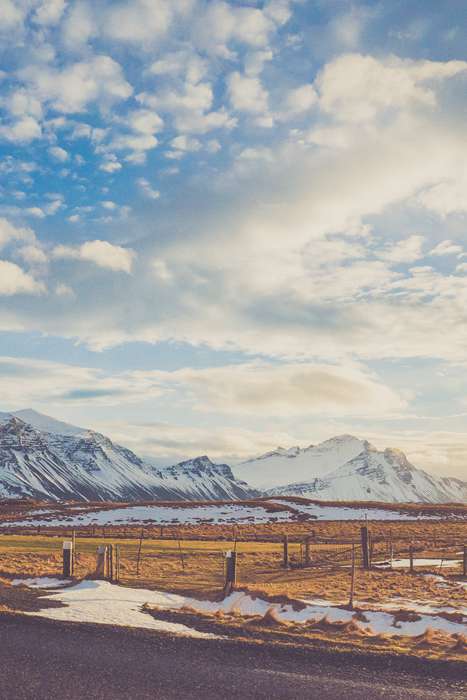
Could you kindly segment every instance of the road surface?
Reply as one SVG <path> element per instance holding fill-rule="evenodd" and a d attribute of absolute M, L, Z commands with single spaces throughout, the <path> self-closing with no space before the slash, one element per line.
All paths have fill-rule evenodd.
<path fill-rule="evenodd" d="M 309 650 L 300 653 L 248 644 L 243 645 L 219 641 L 178 638 L 137 630 L 61 623 L 35 618 L 5 615 L 0 617 L 0 700 L 170 700 L 175 699 L 204 700 L 259 699 L 298 700 L 302 698 L 324 700 L 465 700 L 467 689 L 460 679 L 431 678 L 426 672 L 419 675 L 389 669 L 383 670 L 348 661 L 344 663 L 339 656 L 323 656 Z"/>

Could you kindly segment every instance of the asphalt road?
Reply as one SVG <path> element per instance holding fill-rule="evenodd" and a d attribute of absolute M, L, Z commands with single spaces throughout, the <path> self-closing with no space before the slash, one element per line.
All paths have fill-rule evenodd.
<path fill-rule="evenodd" d="M 221 700 L 240 699 L 297 700 L 303 698 L 322 700 L 448 700 L 466 700 L 467 688 L 460 680 L 431 677 L 426 672 L 418 675 L 391 669 L 380 670 L 357 663 L 342 662 L 339 656 L 323 657 L 310 651 L 299 653 L 257 645 L 244 645 L 214 641 L 170 637 L 153 633 L 127 629 L 58 623 L 42 619 L 0 615 L 0 700 L 120 700 L 171 699 Z"/>

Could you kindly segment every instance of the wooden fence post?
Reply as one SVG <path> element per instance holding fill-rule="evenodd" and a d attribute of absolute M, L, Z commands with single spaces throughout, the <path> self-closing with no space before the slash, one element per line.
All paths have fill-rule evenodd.
<path fill-rule="evenodd" d="M 367 570 L 371 569 L 370 568 L 369 547 L 369 543 L 368 526 L 361 526 L 361 540 L 362 556 L 362 560 L 363 568 Z"/>
<path fill-rule="evenodd" d="M 230 550 L 225 553 L 225 577 L 224 596 L 229 595 L 233 588 L 236 584 L 237 574 L 237 552 Z"/>
<path fill-rule="evenodd" d="M 310 550 L 311 542 L 311 538 L 308 536 L 305 541 L 305 566 L 309 566 L 311 562 L 311 555 Z"/>
<path fill-rule="evenodd" d="M 113 557 L 113 545 L 109 543 L 108 548 L 108 578 L 112 583 L 114 578 Z"/>
<path fill-rule="evenodd" d="M 72 536 L 72 562 L 71 560 L 72 568 L 72 574 L 74 574 L 76 557 L 76 534 L 75 529 L 73 529 Z"/>
<path fill-rule="evenodd" d="M 288 543 L 288 535 L 286 534 L 283 539 L 283 568 L 288 569 L 289 567 Z"/>
<path fill-rule="evenodd" d="M 414 572 L 414 557 L 413 544 L 411 543 L 409 547 L 409 570 L 412 575 Z"/>
<path fill-rule="evenodd" d="M 97 547 L 97 557 L 96 574 L 96 578 L 105 579 L 106 577 L 107 552 L 107 548 L 104 544 Z"/>
<path fill-rule="evenodd" d="M 63 576 L 68 577 L 72 576 L 73 570 L 73 541 L 63 541 Z"/>
<path fill-rule="evenodd" d="M 115 548 L 115 582 L 119 584 L 120 578 L 120 545 L 116 545 Z"/>
<path fill-rule="evenodd" d="M 350 593 L 349 600 L 349 604 L 348 606 L 350 610 L 353 610 L 354 593 L 355 585 L 355 573 L 356 563 L 355 548 L 355 544 L 352 544 L 352 557 L 351 580 Z"/>
<path fill-rule="evenodd" d="M 137 559 L 137 564 L 136 575 L 139 576 L 140 568 L 141 553 L 143 537 L 144 532 L 142 528 L 141 531 Z"/>

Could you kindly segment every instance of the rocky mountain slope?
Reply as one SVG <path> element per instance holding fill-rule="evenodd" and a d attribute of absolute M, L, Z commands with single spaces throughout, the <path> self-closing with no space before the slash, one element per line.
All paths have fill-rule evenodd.
<path fill-rule="evenodd" d="M 467 502 L 467 482 L 457 479 L 432 475 L 411 465 L 403 453 L 394 449 L 378 450 L 368 442 L 349 435 L 341 435 L 314 446 L 275 450 L 231 468 L 225 464 L 215 464 L 206 456 L 185 461 L 170 467 L 157 468 L 141 459 L 130 450 L 114 443 L 102 434 L 67 424 L 31 410 L 14 413 L 0 413 L 0 497 L 12 498 L 27 497 L 56 500 L 64 499 L 91 500 L 203 500 L 252 498 L 262 494 L 271 496 L 292 495 L 321 500 L 442 503 L 447 502 Z"/>
<path fill-rule="evenodd" d="M 413 466 L 400 450 L 390 449 L 379 451 L 368 442 L 346 434 L 304 449 L 296 448 L 289 450 L 281 449 L 242 464 L 234 472 L 238 478 L 248 474 L 249 482 L 257 486 L 261 485 L 268 495 L 293 495 L 322 500 L 364 500 L 394 502 L 423 502 L 432 503 L 455 502 L 467 502 L 467 482 L 452 478 L 435 476 Z M 284 485 L 284 475 L 288 476 L 288 483 Z"/>
<path fill-rule="evenodd" d="M 255 491 L 235 478 L 227 465 L 215 465 L 206 456 L 160 470 L 146 463 L 129 450 L 114 443 L 103 435 L 71 426 L 30 411 L 23 411 L 16 414 L 0 414 L 0 497 L 21 497 L 26 496 L 44 499 L 119 500 L 158 499 L 164 500 L 223 499 L 247 498 L 256 495 Z"/>

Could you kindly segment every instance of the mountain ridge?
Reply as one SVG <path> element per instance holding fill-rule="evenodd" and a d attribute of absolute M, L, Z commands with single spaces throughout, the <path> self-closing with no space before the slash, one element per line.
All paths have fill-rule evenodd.
<path fill-rule="evenodd" d="M 345 434 L 336 436 L 316 445 L 305 447 L 278 448 L 234 466 L 213 463 L 206 454 L 170 466 L 156 467 L 101 433 L 71 425 L 28 409 L 20 411 L 0 414 L 0 497 L 90 500 L 230 500 L 283 495 L 300 496 L 322 500 L 442 503 L 449 502 L 467 502 L 467 482 L 446 476 L 439 477 L 413 466 L 401 450 L 394 448 L 379 450 L 368 441 Z"/>
<path fill-rule="evenodd" d="M 234 477 L 228 465 L 216 465 L 206 457 L 199 461 L 194 460 L 159 469 L 146 463 L 130 450 L 114 443 L 102 434 L 89 430 L 72 434 L 60 432 L 56 433 L 40 430 L 11 414 L 0 414 L 0 497 L 30 497 L 57 500 L 127 500 L 158 499 L 162 500 L 229 499 L 252 497 L 257 493 L 247 485 Z"/>

